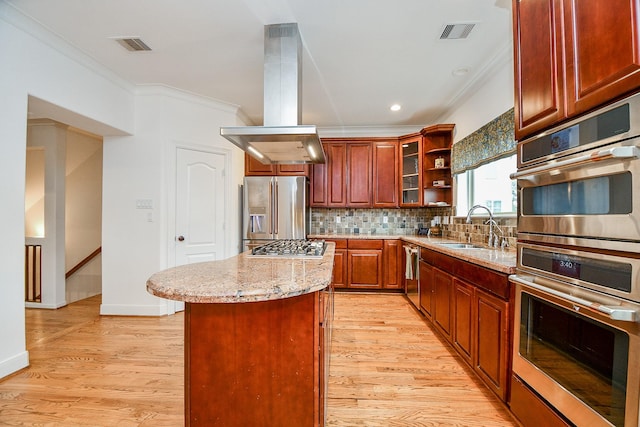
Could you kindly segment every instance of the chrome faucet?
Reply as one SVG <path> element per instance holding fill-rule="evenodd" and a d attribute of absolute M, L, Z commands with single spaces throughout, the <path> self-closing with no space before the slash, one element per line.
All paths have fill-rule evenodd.
<path fill-rule="evenodd" d="M 474 205 L 468 212 L 466 220 L 467 224 L 471 223 L 471 215 L 475 210 L 479 208 L 484 209 L 488 212 L 489 216 L 489 220 L 484 223 L 489 225 L 489 229 L 488 244 L 489 247 L 498 247 L 498 239 L 493 230 L 494 225 L 499 228 L 493 217 L 491 210 L 487 207 L 483 205 Z"/>

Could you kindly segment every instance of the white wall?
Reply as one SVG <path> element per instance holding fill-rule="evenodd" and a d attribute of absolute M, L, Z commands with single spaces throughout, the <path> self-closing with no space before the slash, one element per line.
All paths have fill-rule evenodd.
<path fill-rule="evenodd" d="M 6 325 L 0 331 L 0 378 L 28 365 L 28 357 L 25 341 L 24 310 L 24 214 L 27 107 L 30 94 L 63 107 L 65 111 L 83 112 L 85 123 L 109 123 L 113 129 L 133 129 L 133 107 L 134 99 L 131 92 L 118 83 L 95 71 L 92 64 L 73 52 L 62 54 L 53 47 L 64 45 L 61 41 L 47 34 L 3 2 L 0 2 L 0 49 L 3 65 L 0 69 L 0 149 L 0 197 L 2 201 L 0 212 L 0 233 L 3 237 L 3 243 L 0 247 L 0 324 Z M 39 38 L 50 37 L 44 44 Z"/>
<path fill-rule="evenodd" d="M 219 136 L 219 126 L 236 124 L 232 111 L 198 97 L 159 86 L 140 87 L 136 102 L 136 122 L 135 137 L 105 137 L 104 150 L 103 228 L 103 293 L 102 314 L 125 314 L 161 315 L 172 312 L 172 305 L 147 293 L 145 283 L 151 274 L 173 265 L 175 210 L 174 204 L 176 147 L 190 147 L 204 150 L 217 149 L 229 154 L 231 184 L 236 187 L 242 182 L 244 153 Z M 226 229 L 225 258 L 237 253 L 239 207 L 237 200 L 233 200 L 227 213 L 231 226 Z M 136 209 L 136 200 L 152 200 L 152 209 Z M 148 220 L 150 214 L 153 222 Z"/>
<path fill-rule="evenodd" d="M 237 183 L 243 172 L 241 155 L 218 135 L 218 126 L 239 124 L 235 112 L 217 103 L 166 89 L 154 95 L 146 88 L 138 97 L 134 87 L 86 57 L 20 14 L 7 4 L 0 1 L 0 49 L 3 65 L 0 69 L 0 194 L 2 202 L 0 213 L 0 234 L 4 237 L 0 249 L 0 323 L 7 326 L 0 329 L 0 378 L 26 366 L 28 362 L 25 340 L 24 309 L 24 215 L 27 107 L 50 118 L 104 137 L 103 193 L 103 312 L 124 312 L 128 314 L 162 314 L 166 309 L 165 302 L 146 293 L 145 282 L 148 275 L 169 265 L 167 237 L 168 215 L 163 211 L 168 205 L 167 184 L 173 180 L 166 168 L 171 164 L 171 144 L 188 144 L 223 147 L 231 152 L 233 181 Z M 154 199 L 155 222 L 142 224 L 135 208 L 135 198 Z M 237 226 L 232 225 L 229 231 L 229 256 L 232 252 Z M 237 199 L 228 214 L 238 217 Z"/>
<path fill-rule="evenodd" d="M 513 51 L 510 49 L 500 52 L 481 80 L 474 82 L 471 96 L 467 95 L 452 106 L 449 113 L 440 118 L 439 123 L 454 123 L 456 126 L 455 130 L 454 143 L 474 132 L 492 120 L 514 107 Z"/>

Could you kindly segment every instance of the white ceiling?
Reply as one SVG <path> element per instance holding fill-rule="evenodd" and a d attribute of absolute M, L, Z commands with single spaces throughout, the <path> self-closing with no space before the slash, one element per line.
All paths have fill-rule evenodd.
<path fill-rule="evenodd" d="M 263 99 L 263 27 L 268 24 L 297 22 L 304 43 L 302 106 L 303 124 L 314 124 L 321 128 L 417 126 L 426 126 L 434 123 L 474 89 L 496 62 L 511 58 L 511 0 L 126 0 L 7 0 L 15 7 L 125 79 L 136 84 L 161 84 L 236 105 L 256 125 L 262 124 Z M 478 23 L 466 40 L 439 40 L 444 26 L 452 23 Z M 139 37 L 152 48 L 152 52 L 129 52 L 112 39 L 121 36 Z M 394 102 L 403 105 L 398 113 L 388 109 Z M 467 68 L 469 72 L 458 77 L 453 71 Z"/>

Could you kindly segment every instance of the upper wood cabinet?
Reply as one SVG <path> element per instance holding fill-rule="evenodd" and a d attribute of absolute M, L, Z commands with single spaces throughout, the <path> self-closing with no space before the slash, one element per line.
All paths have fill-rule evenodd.
<path fill-rule="evenodd" d="M 346 206 L 357 208 L 368 208 L 372 206 L 372 146 L 370 142 L 365 142 L 361 143 L 346 143 L 347 163 L 346 167 L 348 176 L 347 185 L 347 193 Z"/>
<path fill-rule="evenodd" d="M 347 164 L 346 143 L 326 143 L 324 146 L 327 165 L 326 169 L 327 191 L 327 207 L 345 207 L 347 200 Z"/>
<path fill-rule="evenodd" d="M 605 2 L 598 0 L 519 0 L 514 2 L 513 17 L 514 21 L 515 131 L 516 139 L 521 140 L 533 133 L 615 100 L 640 89 L 640 51 L 637 0 L 613 0 Z"/>
<path fill-rule="evenodd" d="M 398 165 L 398 155 L 397 142 L 393 140 L 388 141 L 375 141 L 372 146 L 373 152 L 372 189 L 372 206 L 375 208 L 398 207 L 398 180 L 399 176 L 397 171 Z"/>
<path fill-rule="evenodd" d="M 327 173 L 327 163 L 321 164 L 313 164 L 310 168 L 310 207 L 326 207 L 328 200 Z"/>
<path fill-rule="evenodd" d="M 514 107 L 515 117 L 515 135 L 518 140 L 526 135 L 555 123 L 565 117 L 564 100 L 564 70 L 562 66 L 563 47 L 562 22 L 562 0 L 549 0 L 539 1 L 526 0 L 514 2 L 514 57 L 515 103 Z"/>
<path fill-rule="evenodd" d="M 275 165 L 269 164 L 267 165 L 263 164 L 253 157 L 245 153 L 245 176 L 309 176 L 309 165 L 305 164 L 281 164 Z"/>
<path fill-rule="evenodd" d="M 266 165 L 262 163 L 253 157 L 246 153 L 245 154 L 245 176 L 272 176 L 276 175 L 276 165 L 270 164 Z"/>
<path fill-rule="evenodd" d="M 326 159 L 326 165 L 311 165 L 311 185 L 310 206 L 315 207 L 347 207 L 360 208 L 383 207 L 397 207 L 397 154 L 395 140 L 373 140 L 361 139 L 331 139 L 323 143 Z"/>
<path fill-rule="evenodd" d="M 451 148 L 453 141 L 453 131 L 456 125 L 450 124 L 442 124 L 424 128 L 421 132 L 424 157 L 422 162 L 423 168 L 423 204 L 426 206 L 451 206 L 452 202 L 452 187 L 453 181 L 451 171 Z"/>
<path fill-rule="evenodd" d="M 418 207 L 422 206 L 423 199 L 422 184 L 422 154 L 423 156 L 422 137 L 420 134 L 412 134 L 400 138 L 398 143 L 399 161 L 399 188 L 400 198 L 399 202 L 401 207 Z"/>

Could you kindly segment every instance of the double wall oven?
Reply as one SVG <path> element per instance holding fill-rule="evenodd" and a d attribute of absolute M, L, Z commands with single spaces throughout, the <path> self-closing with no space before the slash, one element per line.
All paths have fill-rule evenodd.
<path fill-rule="evenodd" d="M 512 175 L 518 185 L 518 271 L 510 278 L 515 288 L 513 373 L 576 426 L 596 427 L 600 426 L 635 427 L 639 425 L 640 379 L 640 94 L 615 103 L 579 119 L 520 142 L 518 146 L 518 172 Z"/>

